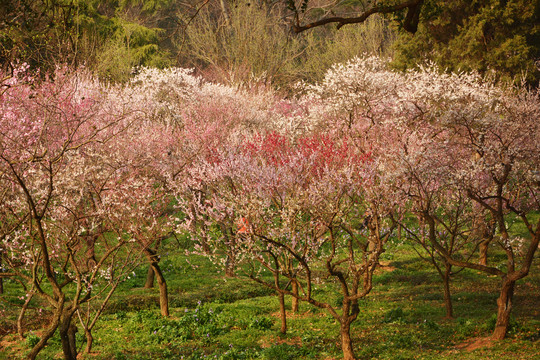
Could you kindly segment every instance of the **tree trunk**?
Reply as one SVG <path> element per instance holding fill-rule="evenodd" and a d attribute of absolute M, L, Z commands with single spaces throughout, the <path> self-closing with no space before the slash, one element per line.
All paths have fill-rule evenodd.
<path fill-rule="evenodd" d="M 490 240 L 483 240 L 479 245 L 479 264 L 482 265 L 487 266 L 488 252 L 488 251 Z"/>
<path fill-rule="evenodd" d="M 48 340 L 53 336 L 57 329 L 59 325 L 63 310 L 64 306 L 64 300 L 62 297 L 59 302 L 55 304 L 56 310 L 53 316 L 53 319 L 48 328 L 44 333 L 40 340 L 31 350 L 27 356 L 28 360 L 35 360 L 40 351 L 44 348 Z"/>
<path fill-rule="evenodd" d="M 280 310 L 281 326 L 280 331 L 282 334 L 286 334 L 287 330 L 287 321 L 286 314 L 285 301 L 285 297 L 284 293 L 280 292 L 278 292 L 279 303 L 280 305 Z"/>
<path fill-rule="evenodd" d="M 153 269 L 156 276 L 160 294 L 160 307 L 161 315 L 167 317 L 169 316 L 168 292 L 167 284 L 158 263 L 155 261 L 150 265 Z"/>
<path fill-rule="evenodd" d="M 90 329 L 85 329 L 86 344 L 85 351 L 86 354 L 90 354 L 93 344 L 93 336 Z"/>
<path fill-rule="evenodd" d="M 160 307 L 161 315 L 167 317 L 169 316 L 168 291 L 167 284 L 162 272 L 159 266 L 159 256 L 157 255 L 157 251 L 150 248 L 145 248 L 143 249 L 150 263 L 150 266 L 153 271 L 155 276 L 157 279 L 160 295 L 159 299 L 160 303 Z M 156 250 L 160 243 L 160 242 L 159 240 L 156 244 Z"/>
<path fill-rule="evenodd" d="M 227 256 L 225 268 L 225 273 L 226 277 L 231 277 L 229 278 L 235 277 L 234 268 L 234 266 L 232 266 L 232 262 L 229 260 L 231 259 L 229 253 Z"/>
<path fill-rule="evenodd" d="M 236 236 L 233 231 L 231 227 L 226 226 L 222 224 L 221 227 L 221 232 L 225 235 L 226 239 L 227 252 L 226 256 L 225 265 L 225 275 L 228 277 L 235 277 L 234 271 L 236 267 L 236 252 L 235 254 L 236 248 Z"/>
<path fill-rule="evenodd" d="M 492 339 L 497 340 L 501 340 L 505 338 L 509 327 L 510 319 L 510 315 L 512 307 L 513 294 L 514 294 L 515 281 L 511 281 L 504 279 L 499 298 L 497 300 L 498 309 L 496 325 L 494 331 L 492 335 Z"/>
<path fill-rule="evenodd" d="M 17 331 L 19 335 L 20 339 L 24 339 L 23 322 L 24 316 L 26 311 L 33 296 L 33 292 L 30 292 L 27 297 L 22 307 L 17 320 Z"/>
<path fill-rule="evenodd" d="M 69 311 L 63 315 L 59 328 L 60 337 L 64 356 L 64 360 L 77 360 L 76 335 L 77 329 L 76 325 L 72 323 L 72 318 L 73 312 Z"/>
<path fill-rule="evenodd" d="M 340 320 L 341 324 L 340 329 L 341 344 L 343 355 L 343 360 L 355 360 L 350 332 L 350 322 L 347 320 Z"/>
<path fill-rule="evenodd" d="M 292 298 L 292 312 L 297 313 L 299 310 L 298 287 L 298 283 L 296 279 L 293 279 L 292 282 L 292 292 L 294 295 Z"/>
<path fill-rule="evenodd" d="M 153 288 L 154 286 L 154 284 L 155 274 L 153 269 L 152 266 L 149 266 L 147 274 L 146 282 L 145 283 L 144 288 L 149 289 Z"/>
<path fill-rule="evenodd" d="M 453 313 L 453 306 L 451 297 L 450 286 L 450 281 L 451 269 L 452 265 L 448 263 L 445 263 L 445 271 L 443 275 L 444 293 L 445 302 L 446 314 L 445 318 L 450 319 L 454 318 Z"/>

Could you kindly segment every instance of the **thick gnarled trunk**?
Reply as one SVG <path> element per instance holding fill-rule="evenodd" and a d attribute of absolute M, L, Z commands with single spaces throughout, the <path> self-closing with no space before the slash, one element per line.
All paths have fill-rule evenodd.
<path fill-rule="evenodd" d="M 59 328 L 60 337 L 64 356 L 64 360 L 76 360 L 77 358 L 76 335 L 77 329 L 76 325 L 72 323 L 73 311 L 71 310 L 65 312 L 62 316 Z"/>
<path fill-rule="evenodd" d="M 64 299 L 62 296 L 59 301 L 55 304 L 56 308 L 53 315 L 53 319 L 49 326 L 45 331 L 41 337 L 40 341 L 31 349 L 27 356 L 28 360 L 34 360 L 42 349 L 44 348 L 48 341 L 54 334 L 59 326 L 64 309 Z"/>

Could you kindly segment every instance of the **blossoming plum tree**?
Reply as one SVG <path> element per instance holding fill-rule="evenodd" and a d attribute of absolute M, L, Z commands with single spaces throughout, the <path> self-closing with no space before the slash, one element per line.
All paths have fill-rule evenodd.
<path fill-rule="evenodd" d="M 235 237 L 234 249 L 238 256 L 239 273 L 276 291 L 280 299 L 282 331 L 286 331 L 286 315 L 284 305 L 284 295 L 289 295 L 327 310 L 341 325 L 340 335 L 344 355 L 348 360 L 354 357 L 349 327 L 359 314 L 358 301 L 371 291 L 373 274 L 384 246 L 394 228 L 391 215 L 394 210 L 392 204 L 388 205 L 379 186 L 377 163 L 366 154 L 359 153 L 346 142 L 324 135 L 301 136 L 293 139 L 271 131 L 248 138 L 241 144 L 224 149 L 213 159 L 199 163 L 191 170 L 202 175 L 210 194 L 197 208 L 211 220 L 220 221 L 225 218 L 234 221 L 243 220 L 240 226 L 248 229 Z M 343 298 L 342 305 L 337 307 L 327 299 L 316 296 L 312 289 L 321 279 L 313 274 L 322 270 L 339 284 L 339 292 Z M 223 237 L 213 237 L 212 249 L 222 248 Z M 267 270 L 273 275 L 270 280 L 266 275 Z"/>
<path fill-rule="evenodd" d="M 540 114 L 540 104 L 538 92 L 520 89 L 499 87 L 476 76 L 463 74 L 441 75 L 433 69 L 425 69 L 419 72 L 410 72 L 405 77 L 405 84 L 410 84 L 402 96 L 404 106 L 412 110 L 415 116 L 396 118 L 396 128 L 405 130 L 407 139 L 393 144 L 401 143 L 396 169 L 408 175 L 408 181 L 404 181 L 401 186 L 404 191 L 414 194 L 416 205 L 423 204 L 418 209 L 429 228 L 429 240 L 434 248 L 449 264 L 475 269 L 500 277 L 502 282 L 498 302 L 497 322 L 491 338 L 499 340 L 506 337 L 516 281 L 528 275 L 540 240 L 540 222 L 531 215 L 540 209 L 538 175 L 540 160 L 540 148 L 537 140 L 540 134 L 540 128 L 537 120 Z M 437 226 L 448 227 L 448 219 L 441 218 L 441 210 L 453 208 L 452 212 L 463 226 L 459 234 L 472 244 L 475 251 L 486 240 L 486 236 L 476 236 L 485 232 L 485 220 L 478 222 L 478 217 L 493 220 L 496 232 L 492 235 L 496 243 L 506 253 L 506 263 L 489 265 L 455 257 L 434 233 Z M 529 232 L 528 237 L 518 236 L 510 227 L 517 217 Z M 465 211 L 458 211 L 464 205 Z"/>
<path fill-rule="evenodd" d="M 527 276 L 538 247 L 540 224 L 532 214 L 538 210 L 539 127 L 538 123 L 540 104 L 538 92 L 497 86 L 472 74 L 441 74 L 431 67 L 399 74 L 389 71 L 382 60 L 374 58 L 361 58 L 332 68 L 322 83 L 308 88 L 308 95 L 318 104 L 311 113 L 314 126 L 349 137 L 358 148 L 371 151 L 387 174 L 387 179 L 408 203 L 428 229 L 422 242 L 431 243 L 430 248 L 436 250 L 444 264 L 475 269 L 501 277 L 502 283 L 498 304 L 497 324 L 493 335 L 494 339 L 504 339 L 508 326 L 514 288 L 517 280 Z M 481 248 L 480 258 L 485 260 L 486 242 L 495 241 L 507 255 L 507 263 L 488 266 L 486 261 L 472 262 L 470 255 Z M 524 238 L 514 235 L 509 226 L 517 217 L 529 231 L 529 236 Z M 459 259 L 454 252 L 457 239 L 469 255 Z"/>
<path fill-rule="evenodd" d="M 134 211 L 125 200 L 137 193 L 139 185 L 133 175 L 131 166 L 118 156 L 115 140 L 133 124 L 138 113 L 129 102 L 129 94 L 113 87 L 106 88 L 85 72 L 60 69 L 50 78 L 37 82 L 22 68 L 19 73 L 4 82 L 5 90 L 1 95 L 0 110 L 0 172 L 5 191 L 0 223 L 0 236 L 3 261 L 17 281 L 21 283 L 30 298 L 34 293 L 41 298 L 47 310 L 52 312 L 52 319 L 40 340 L 28 354 L 33 360 L 55 332 L 59 331 L 65 359 L 75 359 L 77 355 L 73 317 L 84 303 L 101 298 L 107 301 L 116 286 L 137 263 L 140 253 L 129 246 L 131 238 L 127 236 L 118 214 Z"/>

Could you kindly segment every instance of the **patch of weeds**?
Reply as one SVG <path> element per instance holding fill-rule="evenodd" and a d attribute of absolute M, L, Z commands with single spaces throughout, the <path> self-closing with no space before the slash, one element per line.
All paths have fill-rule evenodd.
<path fill-rule="evenodd" d="M 326 350 L 325 348 L 326 346 L 325 339 L 318 334 L 314 334 L 309 332 L 307 332 L 301 337 L 302 343 L 312 354 L 316 355 Z"/>
<path fill-rule="evenodd" d="M 432 283 L 435 281 L 429 273 L 422 271 L 407 269 L 398 268 L 393 271 L 386 271 L 379 274 L 374 275 L 373 279 L 374 283 L 378 284 L 389 285 L 393 283 L 402 284 L 406 284 L 415 286 L 423 284 Z"/>
<path fill-rule="evenodd" d="M 380 347 L 382 347 L 378 344 L 374 345 L 366 345 L 359 348 L 355 354 L 356 354 L 358 358 L 363 359 L 370 359 L 377 358 L 381 351 Z"/>
<path fill-rule="evenodd" d="M 31 332 L 26 336 L 26 343 L 27 347 L 32 348 L 41 340 L 40 337 Z"/>
<path fill-rule="evenodd" d="M 405 323 L 404 319 L 406 315 L 404 311 L 401 307 L 397 307 L 386 312 L 383 317 L 383 322 L 386 323 Z"/>
<path fill-rule="evenodd" d="M 397 331 L 388 337 L 387 344 L 388 348 L 393 349 L 409 349 L 422 347 L 424 342 L 416 334 L 406 331 Z"/>
<path fill-rule="evenodd" d="M 476 326 L 472 320 L 463 318 L 462 319 L 461 317 L 456 319 L 457 326 L 456 331 L 456 335 L 460 338 L 467 338 L 473 336 L 476 332 Z"/>
<path fill-rule="evenodd" d="M 444 295 L 440 292 L 434 292 L 430 293 L 424 293 L 417 297 L 417 299 L 421 300 L 434 301 L 440 301 L 444 300 Z"/>
<path fill-rule="evenodd" d="M 540 321 L 538 320 L 534 320 L 522 326 L 522 337 L 523 339 L 531 342 L 535 342 L 539 340 L 540 340 Z"/>
<path fill-rule="evenodd" d="M 140 295 L 125 295 L 120 298 L 119 296 L 113 301 L 111 301 L 104 311 L 105 315 L 106 314 L 116 313 L 122 311 L 126 312 L 129 311 L 137 311 L 143 309 L 157 309 L 159 306 L 159 297 L 154 295 L 138 294 Z"/>
<path fill-rule="evenodd" d="M 220 316 L 221 308 L 215 309 L 211 307 L 200 304 L 193 310 L 186 309 L 184 314 L 177 320 L 173 320 L 161 318 L 152 324 L 150 328 L 156 342 L 160 344 L 189 340 L 189 339 L 198 338 L 205 342 L 211 342 L 213 336 L 219 335 L 229 331 L 229 325 L 220 320 Z"/>
<path fill-rule="evenodd" d="M 117 360 L 127 360 L 127 356 L 122 352 L 121 351 L 117 351 L 114 355 L 114 359 Z"/>
<path fill-rule="evenodd" d="M 127 319 L 127 313 L 124 311 L 118 311 L 114 316 L 116 320 L 122 320 Z"/>
<path fill-rule="evenodd" d="M 247 327 L 251 329 L 266 330 L 270 329 L 273 325 L 274 324 L 273 320 L 270 319 L 266 317 L 262 317 L 260 318 L 256 318 L 251 321 Z"/>
<path fill-rule="evenodd" d="M 235 347 L 231 344 L 228 351 L 222 352 L 218 354 L 214 355 L 214 358 L 221 360 L 234 360 L 253 359 L 260 358 L 260 354 L 257 350 L 248 348 Z"/>
<path fill-rule="evenodd" d="M 432 320 L 428 319 L 425 319 L 424 321 L 420 323 L 420 326 L 425 329 L 433 331 L 439 331 L 440 329 L 440 328 L 439 324 L 438 324 Z"/>
<path fill-rule="evenodd" d="M 307 350 L 298 346 L 294 345 L 284 344 L 277 344 L 264 349 L 260 354 L 262 359 L 269 360 L 292 360 L 297 359 L 303 356 L 307 355 Z"/>

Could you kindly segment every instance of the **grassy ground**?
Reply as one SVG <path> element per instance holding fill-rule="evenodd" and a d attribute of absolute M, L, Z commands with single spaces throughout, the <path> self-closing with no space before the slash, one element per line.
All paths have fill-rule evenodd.
<path fill-rule="evenodd" d="M 94 331 L 95 342 L 92 355 L 83 355 L 81 359 L 286 359 L 339 359 L 341 355 L 337 335 L 339 326 L 327 313 L 303 303 L 298 314 L 289 313 L 289 331 L 287 335 L 279 334 L 278 300 L 271 292 L 247 280 L 226 278 L 204 258 L 189 256 L 178 255 L 164 257 L 162 263 L 169 285 L 172 316 L 167 320 L 159 316 L 157 289 L 142 289 L 147 269 L 142 268 L 118 290 L 109 307 Z M 536 259 L 531 275 L 520 282 L 516 290 L 512 326 L 508 339 L 488 346 L 479 339 L 488 336 L 493 328 L 499 279 L 469 270 L 461 271 L 453 280 L 452 287 L 456 319 L 446 320 L 440 279 L 430 266 L 418 259 L 412 250 L 405 245 L 389 250 L 384 256 L 383 266 L 377 271 L 374 291 L 361 302 L 361 314 L 353 326 L 352 334 L 357 357 L 363 359 L 540 359 L 540 259 Z M 7 282 L 5 299 L 10 302 L 1 304 L 3 315 L 0 321 L 0 359 L 22 358 L 39 336 L 39 324 L 47 321 L 47 315 L 38 313 L 36 303 L 29 311 L 25 326 L 29 335 L 21 342 L 14 333 L 20 294 L 14 284 Z M 59 337 L 53 337 L 39 359 L 62 359 Z M 339 297 L 321 288 L 316 290 L 337 302 Z M 78 333 L 79 344 L 84 348 L 84 334 Z"/>

